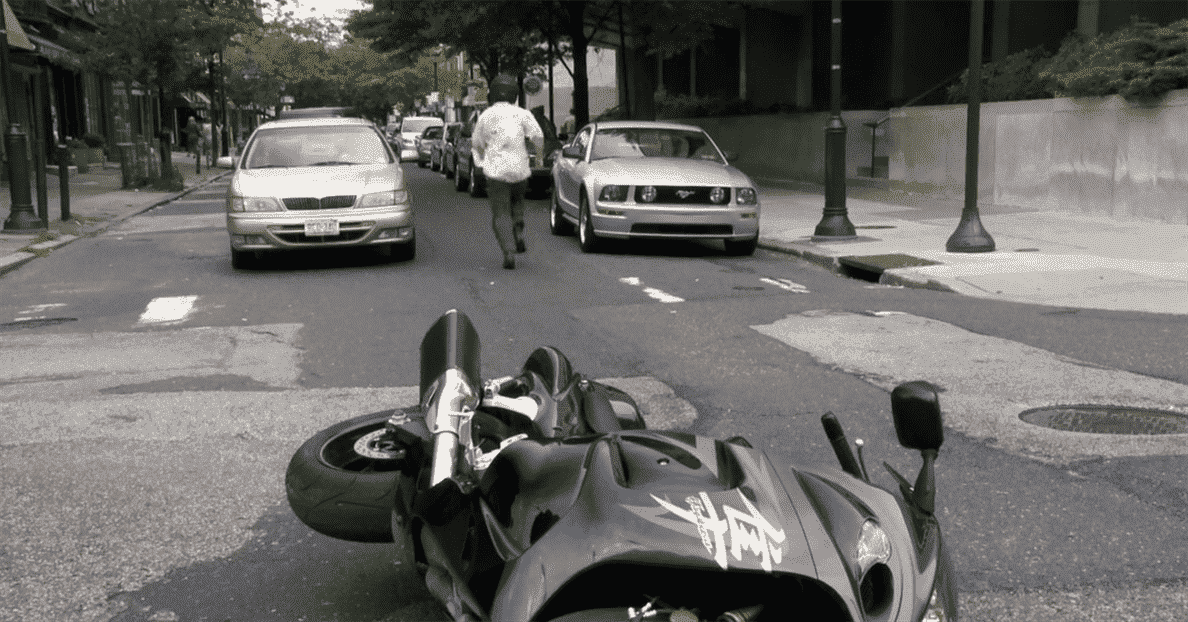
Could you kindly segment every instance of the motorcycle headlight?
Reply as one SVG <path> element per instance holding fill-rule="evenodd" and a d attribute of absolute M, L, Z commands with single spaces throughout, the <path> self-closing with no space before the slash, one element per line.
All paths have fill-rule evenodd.
<path fill-rule="evenodd" d="M 408 196 L 406 190 L 393 190 L 366 194 L 362 198 L 359 204 L 360 208 L 379 207 L 402 204 L 408 202 Z"/>
<path fill-rule="evenodd" d="M 891 551 L 890 540 L 885 531 L 873 520 L 867 520 L 862 526 L 856 552 L 858 565 L 861 573 L 865 573 L 870 567 L 877 563 L 884 563 L 889 559 Z"/>
<path fill-rule="evenodd" d="M 946 614 L 943 606 L 938 598 L 936 590 L 934 589 L 930 601 L 920 622 L 950 622 Z"/>
<path fill-rule="evenodd" d="M 228 209 L 232 212 L 269 212 L 282 211 L 280 204 L 276 199 L 269 197 L 233 197 L 229 199 Z"/>

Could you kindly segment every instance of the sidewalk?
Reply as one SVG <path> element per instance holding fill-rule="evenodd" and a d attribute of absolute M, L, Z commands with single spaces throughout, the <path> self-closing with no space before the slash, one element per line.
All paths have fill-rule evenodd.
<path fill-rule="evenodd" d="M 1174 225 L 1149 221 L 1127 222 L 1076 213 L 1027 210 L 992 206 L 979 208 L 981 222 L 995 242 L 996 251 L 984 253 L 948 253 L 944 247 L 959 223 L 962 202 L 878 189 L 849 188 L 846 207 L 858 237 L 851 241 L 812 241 L 812 234 L 824 211 L 823 189 L 765 179 L 760 189 L 762 206 L 760 247 L 790 253 L 841 273 L 873 279 L 885 284 L 938 289 L 975 297 L 1052 306 L 1188 314 L 1188 225 Z"/>
<path fill-rule="evenodd" d="M 46 175 L 49 230 L 25 232 L 0 231 L 0 276 L 5 273 L 78 238 L 96 234 L 119 222 L 183 195 L 187 194 L 216 178 L 228 173 L 228 169 L 208 168 L 204 160 L 201 174 L 195 174 L 194 156 L 174 151 L 172 157 L 174 164 L 183 175 L 185 188 L 182 192 L 159 192 L 148 190 L 122 190 L 122 177 L 119 164 L 110 162 L 103 166 L 92 166 L 87 174 L 71 173 L 69 202 L 71 218 L 67 222 L 61 219 L 60 184 L 56 165 L 46 170 L 54 173 Z M 11 200 L 9 188 L 3 185 L 0 189 L 0 225 L 11 214 Z M 39 208 L 35 183 L 32 200 L 35 211 Z"/>

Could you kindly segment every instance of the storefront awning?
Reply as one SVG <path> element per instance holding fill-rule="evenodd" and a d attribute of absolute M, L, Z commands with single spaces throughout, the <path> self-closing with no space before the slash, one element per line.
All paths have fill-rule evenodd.
<path fill-rule="evenodd" d="M 29 39 L 34 43 L 38 54 L 43 57 L 62 66 L 75 69 L 81 66 L 81 60 L 77 53 L 62 46 L 35 35 L 29 35 Z"/>
<path fill-rule="evenodd" d="M 2 0 L 4 17 L 7 28 L 7 43 L 9 47 L 13 47 L 35 52 L 36 48 L 30 40 L 20 25 L 13 11 L 6 0 Z"/>

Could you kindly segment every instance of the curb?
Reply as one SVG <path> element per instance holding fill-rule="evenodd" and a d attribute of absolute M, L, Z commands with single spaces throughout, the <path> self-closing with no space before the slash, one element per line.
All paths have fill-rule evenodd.
<path fill-rule="evenodd" d="M 840 257 L 822 252 L 809 245 L 770 239 L 760 239 L 758 246 L 766 250 L 793 255 L 824 268 L 835 274 L 849 278 L 854 278 L 847 271 L 844 265 L 839 261 Z M 925 279 L 909 273 L 904 273 L 897 270 L 885 270 L 880 272 L 877 283 L 892 286 L 897 286 L 954 293 L 960 293 L 955 290 L 933 279 Z"/>
<path fill-rule="evenodd" d="M 147 206 L 132 213 L 107 220 L 100 225 L 77 236 L 69 234 L 65 234 L 52 240 L 29 245 L 18 251 L 0 258 L 0 277 L 24 265 L 33 259 L 43 255 L 56 248 L 67 244 L 83 237 L 92 237 L 107 230 L 112 226 L 178 199 L 209 185 L 227 175 L 231 171 L 224 171 L 192 187 L 184 189 L 175 194 Z M 28 252 L 28 249 L 33 249 L 40 252 Z"/>

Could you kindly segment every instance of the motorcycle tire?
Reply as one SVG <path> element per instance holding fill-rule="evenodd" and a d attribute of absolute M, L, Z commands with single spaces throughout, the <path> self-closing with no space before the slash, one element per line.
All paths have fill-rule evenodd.
<path fill-rule="evenodd" d="M 339 539 L 357 542 L 392 542 L 391 513 L 395 505 L 395 496 L 401 483 L 411 485 L 412 480 L 401 469 L 407 470 L 408 462 L 395 457 L 389 459 L 369 458 L 354 452 L 354 444 L 359 438 L 382 428 L 394 411 L 388 410 L 343 421 L 318 432 L 302 444 L 290 461 L 286 474 L 286 491 L 291 508 L 302 522 L 319 533 Z"/>

